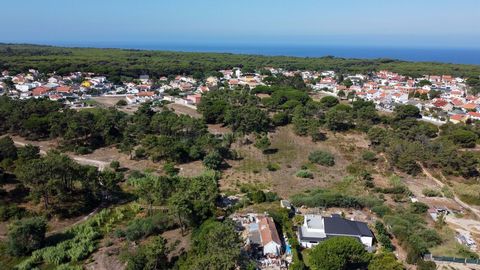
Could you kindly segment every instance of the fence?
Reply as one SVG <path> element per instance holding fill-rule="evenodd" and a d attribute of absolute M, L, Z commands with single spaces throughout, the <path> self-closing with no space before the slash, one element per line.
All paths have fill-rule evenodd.
<path fill-rule="evenodd" d="M 434 256 L 430 254 L 426 254 L 428 255 L 425 255 L 424 259 L 428 261 L 447 262 L 457 263 L 466 264 L 471 264 L 480 265 L 480 259 L 472 259 L 460 258 L 441 256 Z"/>

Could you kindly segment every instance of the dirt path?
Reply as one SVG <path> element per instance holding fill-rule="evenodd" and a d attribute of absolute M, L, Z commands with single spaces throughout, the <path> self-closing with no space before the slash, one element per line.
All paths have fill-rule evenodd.
<path fill-rule="evenodd" d="M 454 194 L 454 201 L 464 208 L 470 210 L 478 219 L 480 216 L 480 210 L 477 209 L 467 204 L 462 201 Z M 428 178 L 432 180 L 441 188 L 442 188 L 446 185 L 444 183 L 432 175 L 423 165 L 419 163 L 420 167 L 421 167 L 422 171 L 427 177 Z"/>
<path fill-rule="evenodd" d="M 102 209 L 104 208 L 100 207 L 96 207 L 92 212 L 73 223 L 61 228 L 58 228 L 54 230 L 47 232 L 47 236 L 51 236 L 51 235 L 65 231 L 67 229 L 80 224 L 86 221 L 101 210 Z"/>
<path fill-rule="evenodd" d="M 107 162 L 83 157 L 71 154 L 67 154 L 67 155 L 80 164 L 84 165 L 88 165 L 97 167 L 101 171 L 105 169 L 109 164 Z M 16 138 L 14 138 L 14 141 L 15 145 L 23 147 L 27 145 L 28 144 L 33 144 L 33 142 L 29 142 L 27 143 Z M 41 155 L 46 155 L 47 153 L 51 148 L 41 145 L 36 145 L 40 147 L 40 151 L 39 151 Z"/>

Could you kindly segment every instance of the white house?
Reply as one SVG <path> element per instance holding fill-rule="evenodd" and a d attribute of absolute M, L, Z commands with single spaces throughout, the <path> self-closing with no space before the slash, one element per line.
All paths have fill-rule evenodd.
<path fill-rule="evenodd" d="M 298 237 L 301 245 L 306 248 L 310 248 L 316 245 L 320 242 L 332 237 L 341 236 L 353 237 L 358 239 L 366 248 L 370 249 L 373 245 L 373 235 L 366 223 L 345 219 L 338 215 L 333 215 L 330 217 L 323 217 L 320 215 L 304 215 L 304 223 L 298 230 Z"/>

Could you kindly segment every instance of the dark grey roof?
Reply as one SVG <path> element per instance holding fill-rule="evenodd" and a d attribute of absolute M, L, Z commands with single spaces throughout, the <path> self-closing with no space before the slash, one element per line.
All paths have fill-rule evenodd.
<path fill-rule="evenodd" d="M 325 217 L 324 220 L 325 233 L 328 235 L 331 234 L 335 235 L 358 236 L 366 236 L 373 237 L 373 235 L 366 223 L 355 221 L 348 220 L 341 217 L 337 215 L 333 215 L 332 217 Z"/>

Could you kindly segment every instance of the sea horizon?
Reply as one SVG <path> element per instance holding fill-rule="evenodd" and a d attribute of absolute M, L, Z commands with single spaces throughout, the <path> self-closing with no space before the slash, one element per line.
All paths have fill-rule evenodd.
<path fill-rule="evenodd" d="M 288 45 L 264 44 L 256 45 L 252 44 L 192 43 L 143 43 L 115 42 L 57 42 L 45 43 L 41 42 L 39 43 L 24 43 L 27 44 L 37 44 L 55 46 L 89 48 L 101 48 L 124 49 L 189 52 L 221 53 L 244 54 L 272 56 L 311 57 L 311 58 L 318 57 L 332 56 L 342 58 L 373 59 L 377 59 L 381 58 L 419 62 L 433 62 L 459 64 L 480 65 L 480 49 L 472 48 L 445 48 L 437 47 L 433 48 L 423 47 L 416 48 L 383 46 L 370 46 L 364 45 L 360 46 L 340 45 Z"/>

